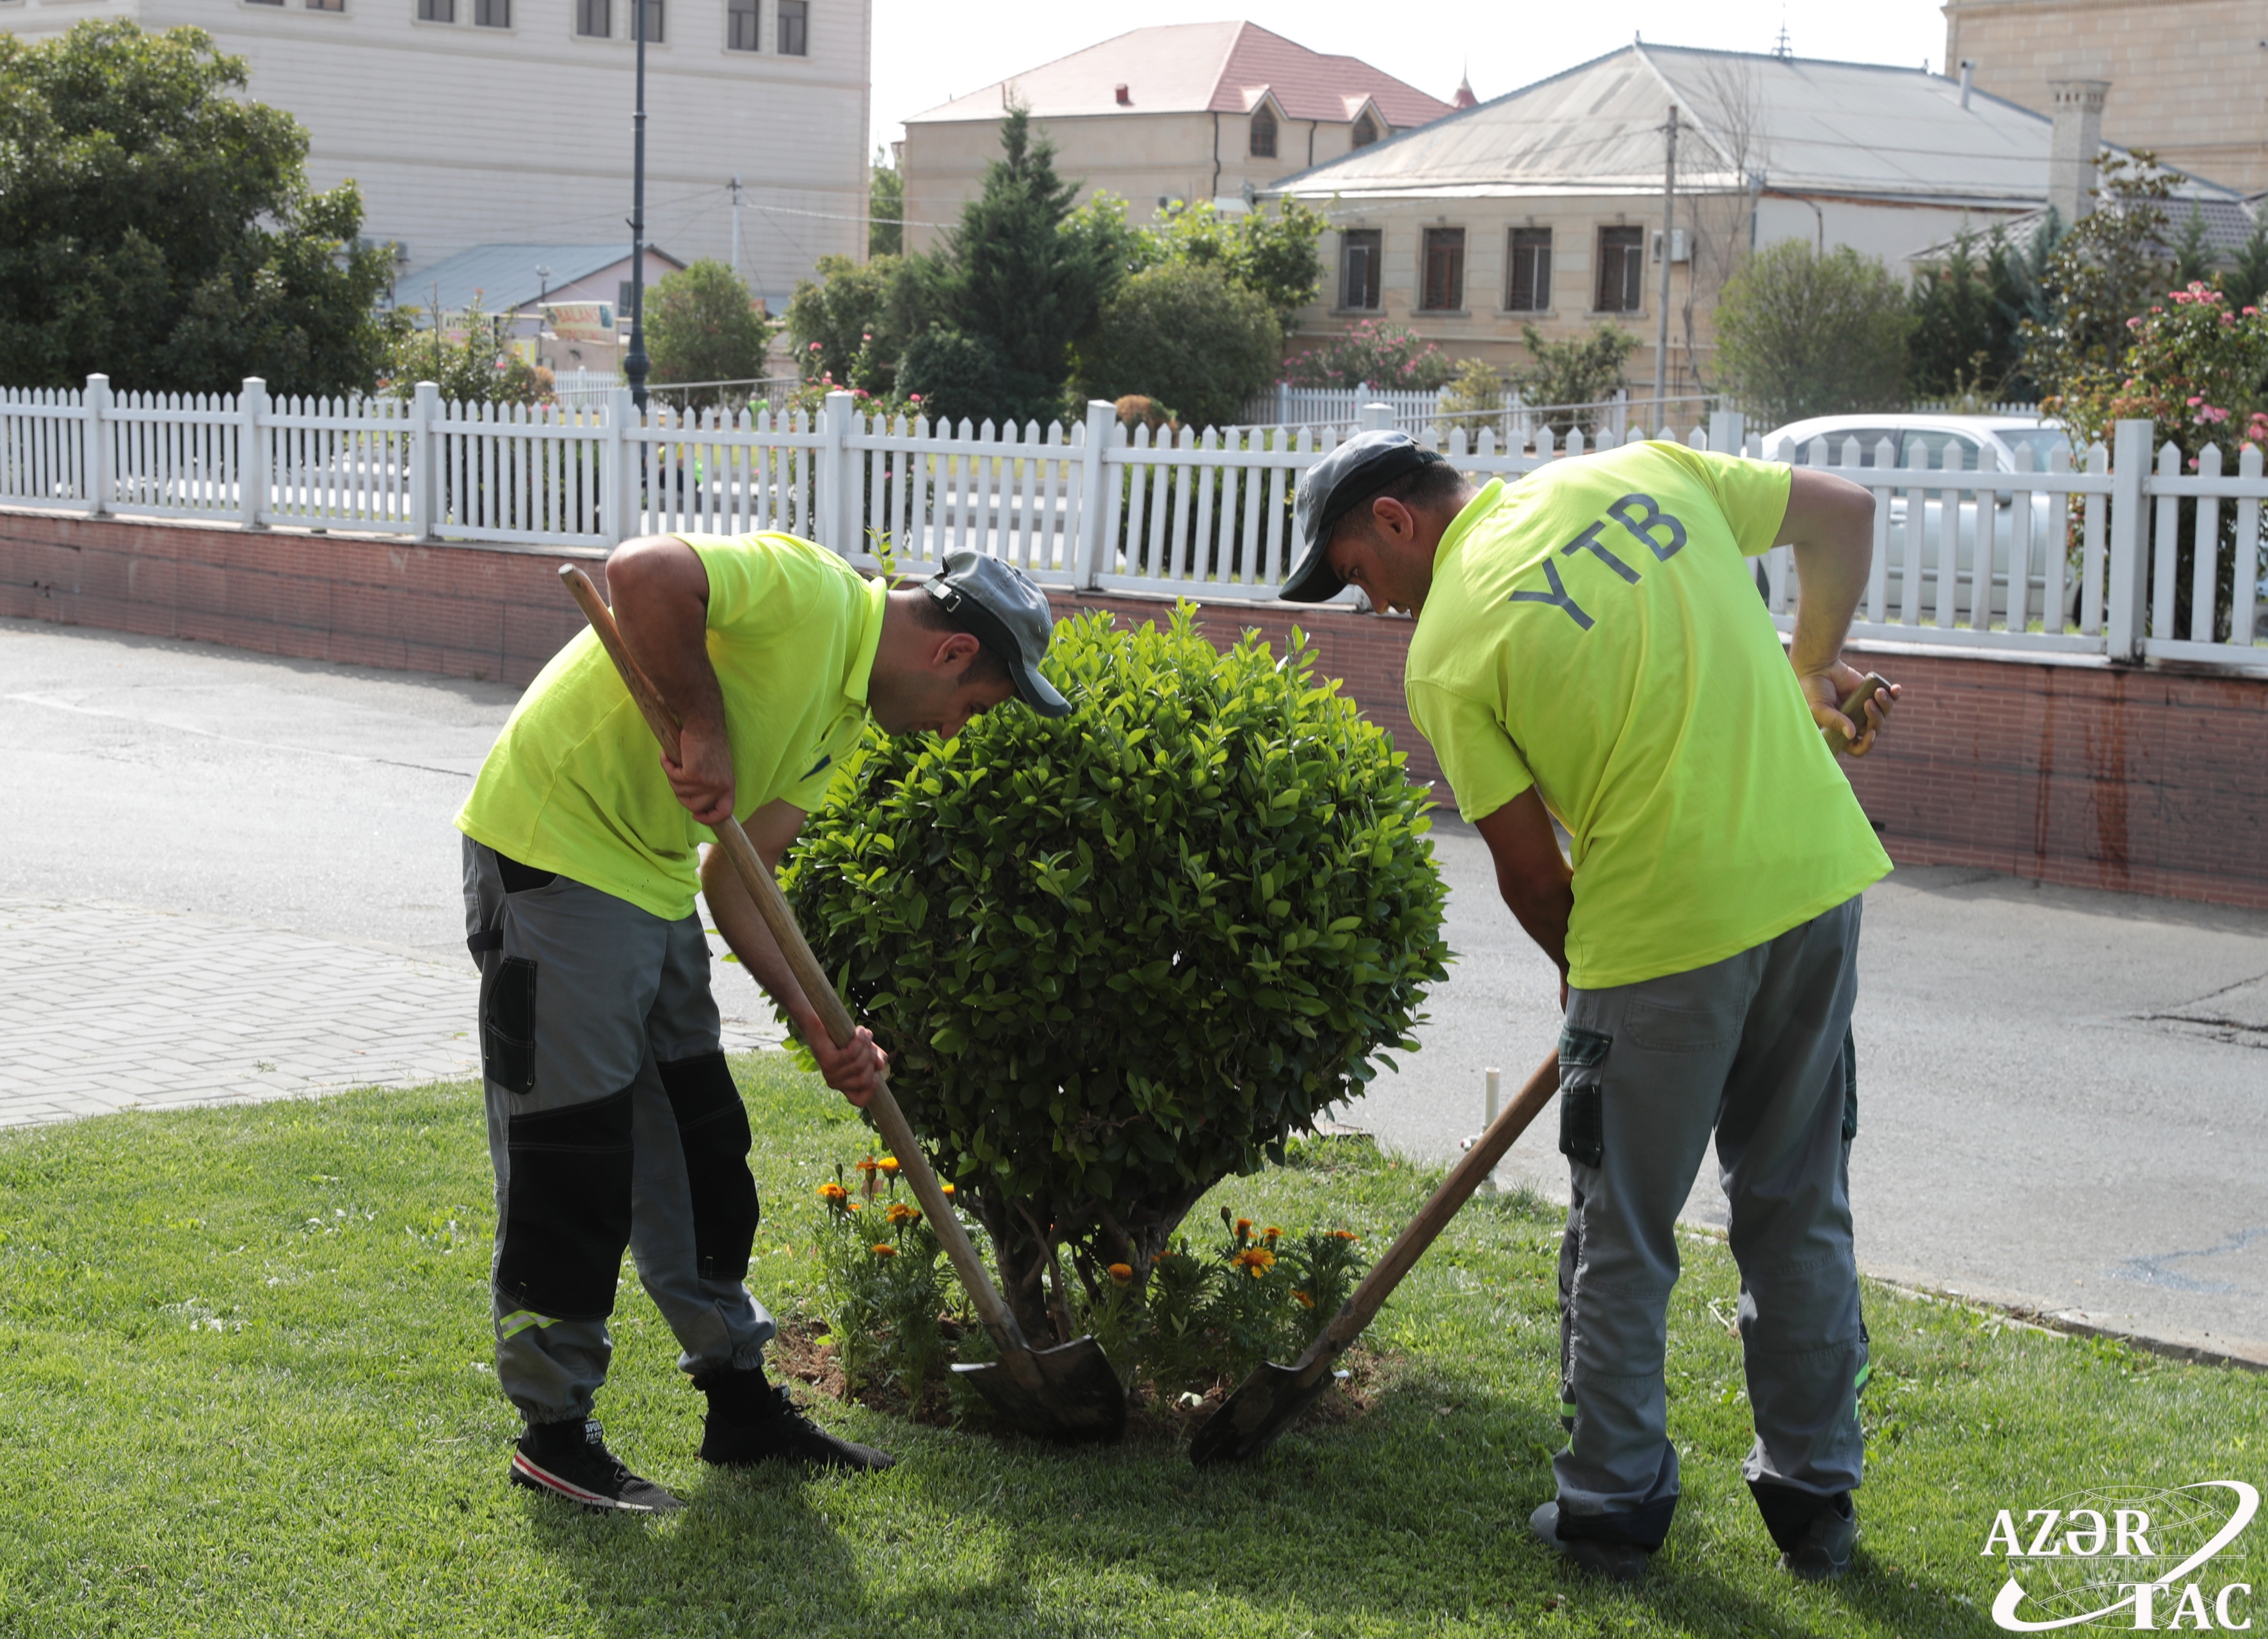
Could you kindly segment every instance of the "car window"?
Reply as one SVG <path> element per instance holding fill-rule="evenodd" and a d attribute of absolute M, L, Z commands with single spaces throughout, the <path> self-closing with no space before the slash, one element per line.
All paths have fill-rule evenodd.
<path fill-rule="evenodd" d="M 2061 427 L 2043 426 L 2036 428 L 1997 429 L 1998 436 L 2014 450 L 2027 444 L 2032 448 L 2035 470 L 2047 470 L 2055 452 L 2069 450 L 2069 439 Z"/>
<path fill-rule="evenodd" d="M 1940 430 L 1908 430 L 1904 435 L 1900 448 L 1900 466 L 1910 468 L 1923 467 L 1979 470 L 1981 446 L 1977 441 L 1961 434 Z M 1948 445 L 1953 446 L 1955 455 L 1950 459 L 1945 452 Z"/>
<path fill-rule="evenodd" d="M 1895 430 L 1878 427 L 1842 429 L 1822 434 L 1826 445 L 1826 465 L 1839 466 L 1843 463 L 1845 441 L 1855 437 L 1859 442 L 1859 465 L 1865 468 L 1876 466 L 1876 450 L 1881 440 L 1887 437 L 1892 440 L 1895 447 L 1898 434 Z M 1807 440 L 1795 445 L 1793 454 L 1793 465 L 1809 465 L 1811 459 L 1811 441 Z"/>

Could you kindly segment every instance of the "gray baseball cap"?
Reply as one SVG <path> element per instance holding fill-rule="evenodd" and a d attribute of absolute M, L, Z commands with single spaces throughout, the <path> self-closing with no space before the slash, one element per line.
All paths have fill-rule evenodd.
<path fill-rule="evenodd" d="M 1071 705 L 1038 671 L 1051 636 L 1054 621 L 1044 594 L 1024 573 L 998 559 L 965 549 L 946 555 L 943 572 L 925 584 L 924 590 L 1005 663 L 1019 697 L 1042 717 L 1065 717 Z"/>
<path fill-rule="evenodd" d="M 1279 591 L 1279 599 L 1310 603 L 1329 600 L 1346 584 L 1330 568 L 1324 551 L 1338 522 L 1357 506 L 1408 473 L 1445 459 L 1399 430 L 1371 430 L 1357 434 L 1304 470 L 1295 493 L 1294 526 L 1298 546 L 1304 555 Z"/>

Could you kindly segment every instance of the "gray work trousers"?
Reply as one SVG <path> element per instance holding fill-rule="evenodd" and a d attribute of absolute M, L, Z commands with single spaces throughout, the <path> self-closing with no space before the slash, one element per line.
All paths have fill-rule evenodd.
<path fill-rule="evenodd" d="M 482 971 L 479 1012 L 489 1141 L 496 1182 L 497 1234 L 492 1273 L 497 1371 L 501 1388 L 532 1424 L 586 1419 L 611 1360 L 608 1325 L 623 1248 L 631 1249 L 641 1280 L 681 1345 L 680 1367 L 689 1373 L 757 1365 L 776 1325 L 743 1284 L 758 1216 L 747 1113 L 720 1051 L 719 1018 L 709 986 L 710 953 L 697 915 L 672 922 L 587 886 L 518 864 L 467 837 L 462 847 L 468 940 Z"/>
<path fill-rule="evenodd" d="M 1709 966 L 1624 986 L 1571 992 L 1562 1042 L 1561 1149 L 1569 1158 L 1572 1196 L 1560 1260 L 1563 1413 L 1571 1443 L 1555 1460 L 1562 1536 L 1660 1546 L 1680 1489 L 1677 1456 L 1666 1434 L 1667 1305 L 1681 1268 L 1674 1228 L 1712 1131 L 1731 1216 L 1730 1245 L 1742 1279 L 1736 1315 L 1756 1436 L 1744 1473 L 1770 1515 L 1771 1492 L 1832 1499 L 1859 1486 L 1863 1450 L 1855 1402 L 1867 1367 L 1847 1186 L 1848 1136 L 1855 1130 L 1855 1084 L 1847 1055 L 1862 902 L 1855 898 L 1771 940 Z"/>

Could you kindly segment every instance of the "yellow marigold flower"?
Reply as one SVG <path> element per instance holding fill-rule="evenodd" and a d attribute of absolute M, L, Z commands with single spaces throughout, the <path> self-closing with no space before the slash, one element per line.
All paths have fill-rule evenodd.
<path fill-rule="evenodd" d="M 1132 1279 L 1133 1272 L 1131 1266 L 1124 1263 L 1114 1263 L 1108 1266 L 1108 1272 L 1114 1282 L 1122 1284 L 1129 1283 Z"/>
<path fill-rule="evenodd" d="M 939 1187 L 942 1194 L 948 1198 L 954 1197 L 956 1194 L 955 1186 L 950 1181 L 941 1182 Z"/>
<path fill-rule="evenodd" d="M 918 1210 L 902 1202 L 893 1202 L 888 1209 L 887 1216 L 893 1226 L 902 1226 L 917 1221 L 921 1215 Z"/>
<path fill-rule="evenodd" d="M 1314 1301 L 1309 1293 L 1303 1290 L 1294 1289 L 1291 1295 L 1305 1308 L 1310 1310 L 1314 1308 Z"/>
<path fill-rule="evenodd" d="M 887 1243 L 879 1243 L 873 1246 L 872 1251 L 875 1256 L 882 1258 L 891 1258 L 897 1255 L 895 1246 Z"/>
<path fill-rule="evenodd" d="M 900 1163 L 895 1156 L 883 1156 L 876 1164 L 884 1174 L 896 1175 L 900 1169 Z"/>
<path fill-rule="evenodd" d="M 1245 1248 L 1232 1260 L 1233 1266 L 1247 1268 L 1256 1279 L 1260 1278 L 1276 1261 L 1276 1255 L 1263 1246 L 1255 1246 Z"/>

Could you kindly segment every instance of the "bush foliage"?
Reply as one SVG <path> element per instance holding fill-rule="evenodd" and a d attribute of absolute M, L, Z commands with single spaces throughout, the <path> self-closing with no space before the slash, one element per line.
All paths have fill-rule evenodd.
<path fill-rule="evenodd" d="M 722 261 L 705 259 L 665 275 L 646 296 L 644 323 L 653 383 L 747 382 L 762 377 L 772 323 L 757 312 L 745 282 Z M 746 402 L 747 387 L 700 387 L 669 395 L 674 403 L 698 408 Z"/>
<path fill-rule="evenodd" d="M 1263 296 L 1234 282 L 1217 265 L 1171 261 L 1127 279 L 1104 309 L 1098 335 L 1079 349 L 1079 382 L 1086 397 L 1115 400 L 1138 393 L 1171 407 L 1182 422 L 1201 428 L 1230 425 L 1239 420 L 1245 401 L 1271 380 L 1281 352 L 1277 316 Z"/>
<path fill-rule="evenodd" d="M 1809 416 L 1878 408 L 1904 403 L 1908 338 L 1914 323 L 1907 295 L 1881 262 L 1843 245 L 1820 256 L 1805 239 L 1788 239 L 1753 255 L 1726 285 L 1717 311 L 1718 372 L 1725 386 L 1768 426 Z"/>
<path fill-rule="evenodd" d="M 1364 386 L 1381 389 L 1432 391 L 1446 384 L 1454 373 L 1455 364 L 1441 349 L 1413 331 L 1381 320 L 1360 321 L 1321 344 L 1294 355 L 1286 361 L 1284 378 L 1295 386 L 1339 388 Z"/>
<path fill-rule="evenodd" d="M 406 401 L 413 397 L 418 382 L 432 381 L 445 402 L 533 405 L 549 401 L 554 385 L 551 372 L 522 358 L 512 349 L 509 317 L 485 313 L 476 301 L 466 313 L 442 316 L 422 330 L 402 323 L 391 334 L 378 386 L 382 394 Z M 402 319 L 414 317 L 416 310 L 403 310 Z"/>
<path fill-rule="evenodd" d="M 1059 1247 L 1093 1299 L 1114 1262 L 1147 1270 L 1192 1202 L 1221 1177 L 1250 1172 L 1336 1102 L 1362 1092 L 1386 1047 L 1406 1047 L 1425 988 L 1443 977 L 1442 886 L 1432 857 L 1425 791 L 1410 785 L 1387 736 L 1314 673 L 1303 639 L 1279 660 L 1252 634 L 1224 654 L 1204 641 L 1184 606 L 1166 629 L 1116 630 L 1099 614 L 1060 627 L 1045 669 L 1077 709 L 1060 721 L 1012 709 L 985 715 L 951 743 L 873 737 L 803 832 L 784 885 L 815 950 L 888 1052 L 900 1103 L 991 1235 L 1008 1297 L 1035 1336 L 1058 1333 L 1069 1309 Z"/>
<path fill-rule="evenodd" d="M 1638 345 L 1638 338 L 1609 321 L 1601 321 L 1579 335 L 1555 342 L 1544 336 L 1533 324 L 1523 323 L 1523 336 L 1530 364 L 1513 375 L 1513 385 L 1530 405 L 1557 408 L 1557 412 L 1544 418 L 1556 437 L 1564 437 L 1579 426 L 1588 432 L 1601 423 L 1601 411 L 1565 407 L 1598 404 L 1625 386 L 1624 371 L 1628 356 Z"/>

